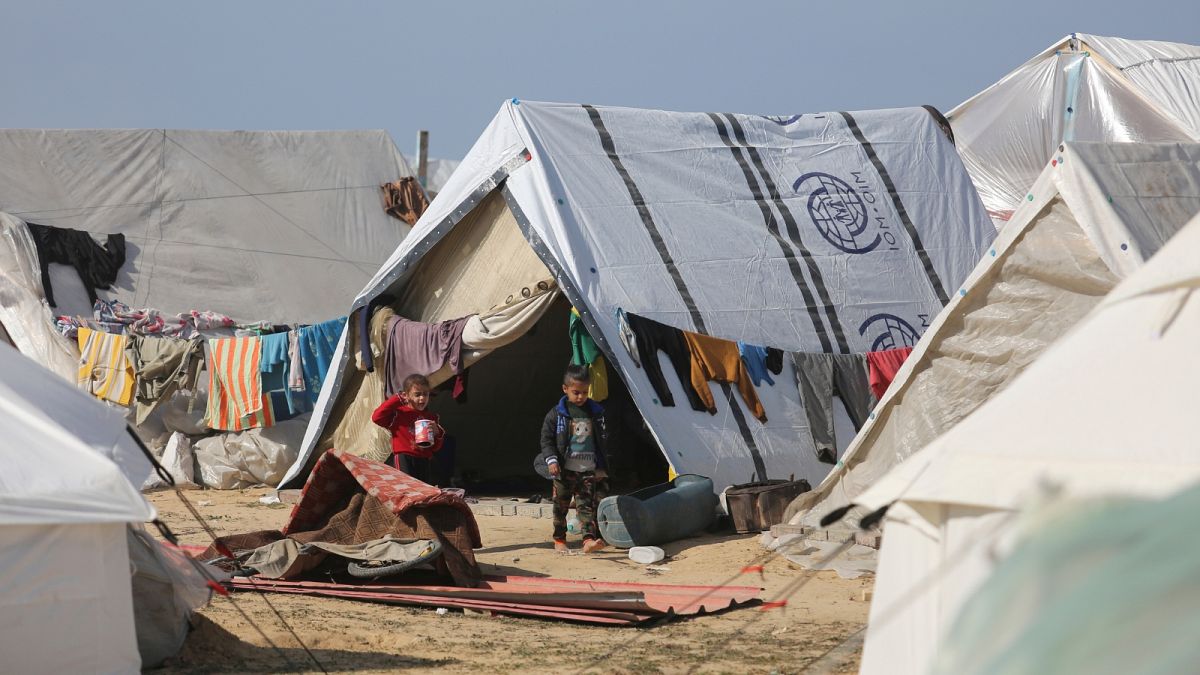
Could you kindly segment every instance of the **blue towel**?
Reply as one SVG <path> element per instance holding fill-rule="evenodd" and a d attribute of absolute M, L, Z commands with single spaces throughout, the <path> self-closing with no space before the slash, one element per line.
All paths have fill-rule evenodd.
<path fill-rule="evenodd" d="M 271 394 L 273 400 L 282 397 L 285 401 L 289 415 L 285 416 L 279 414 L 284 408 L 276 403 L 274 407 L 277 422 L 282 421 L 301 413 L 311 410 L 311 403 L 306 395 L 299 391 L 295 397 L 292 391 L 287 385 L 287 375 L 290 365 L 288 351 L 289 343 L 287 331 L 261 336 L 260 341 L 260 367 L 263 391 Z"/>
<path fill-rule="evenodd" d="M 310 402 L 315 404 L 332 359 L 333 354 L 347 321 L 346 316 L 298 329 L 298 345 Z"/>
<path fill-rule="evenodd" d="M 757 386 L 761 385 L 764 381 L 772 387 L 775 383 L 768 370 L 766 364 L 768 353 L 767 348 L 747 344 L 739 341 L 737 344 L 739 352 L 745 364 L 753 382 Z"/>

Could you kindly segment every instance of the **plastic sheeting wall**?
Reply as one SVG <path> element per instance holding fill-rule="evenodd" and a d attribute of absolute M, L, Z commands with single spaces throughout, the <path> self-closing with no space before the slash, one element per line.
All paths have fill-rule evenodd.
<path fill-rule="evenodd" d="M 19 351 L 69 381 L 76 381 L 79 355 L 76 347 L 53 328 L 51 311 L 43 292 L 36 248 L 26 223 L 7 213 L 0 212 L 0 327 Z"/>
<path fill-rule="evenodd" d="M 998 226 L 1007 222 L 1061 142 L 1184 142 L 1200 140 L 1200 103 L 1200 48 L 1169 43 L 1155 43 L 1083 36 L 1084 43 L 1073 49 L 1068 39 L 1058 43 L 947 114 L 961 155 L 982 200 Z"/>
<path fill-rule="evenodd" d="M 39 224 L 85 230 L 96 236 L 119 232 L 126 236 L 128 257 L 113 289 L 99 294 L 138 307 L 154 307 L 170 314 L 190 310 L 214 310 L 244 321 L 268 320 L 276 323 L 319 322 L 344 314 L 350 300 L 410 230 L 407 224 L 384 213 L 380 185 L 413 174 L 385 132 L 203 131 L 150 129 L 132 130 L 9 130 L 0 130 L 0 208 Z M 74 269 L 53 265 L 51 280 L 62 313 L 90 315 L 91 309 Z"/>
<path fill-rule="evenodd" d="M 124 523 L 91 523 L 70 525 L 0 525 L 0 648 L 6 673 L 90 673 L 124 675 L 140 671 L 141 664 L 135 631 L 129 560 Z"/>

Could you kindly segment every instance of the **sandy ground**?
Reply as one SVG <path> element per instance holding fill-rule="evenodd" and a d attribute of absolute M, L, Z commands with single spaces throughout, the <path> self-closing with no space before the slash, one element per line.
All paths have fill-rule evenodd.
<path fill-rule="evenodd" d="M 843 580 L 832 572 L 808 573 L 777 557 L 767 561 L 763 575 L 734 575 L 764 554 L 756 536 L 704 536 L 667 544 L 666 572 L 651 572 L 614 549 L 590 556 L 556 554 L 549 545 L 550 519 L 479 517 L 485 547 L 476 553 L 485 573 L 544 574 L 563 578 L 654 583 L 762 585 L 769 601 L 802 579 L 808 580 L 788 598 L 786 609 L 743 608 L 707 616 L 678 620 L 649 628 L 601 627 L 544 620 L 476 615 L 322 598 L 270 595 L 270 601 L 328 672 L 592 672 L 647 673 L 717 672 L 740 673 L 856 672 L 869 603 L 860 600 L 873 579 Z M 181 654 L 160 673 L 320 672 L 260 596 L 239 593 L 233 600 L 217 597 L 201 612 Z M 259 504 L 258 498 L 271 492 L 265 488 L 240 491 L 189 491 L 185 493 L 220 535 L 283 526 L 292 506 Z M 184 544 L 207 544 L 209 539 L 172 492 L 157 492 L 147 496 Z M 278 654 L 240 612 L 244 612 L 284 653 Z"/>

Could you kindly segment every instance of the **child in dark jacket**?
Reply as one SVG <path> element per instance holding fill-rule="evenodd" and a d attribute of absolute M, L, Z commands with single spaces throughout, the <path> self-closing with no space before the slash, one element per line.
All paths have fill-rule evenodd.
<path fill-rule="evenodd" d="M 432 482 L 431 458 L 442 447 L 445 432 L 439 423 L 439 415 L 426 410 L 430 397 L 431 388 L 427 377 L 414 373 L 404 380 L 402 391 L 387 400 L 377 408 L 371 417 L 374 423 L 389 430 L 392 435 L 393 465 L 405 473 L 426 483 Z M 422 447 L 416 443 L 415 433 L 418 421 L 432 422 L 433 429 L 432 444 Z"/>
<path fill-rule="evenodd" d="M 595 517 L 597 502 L 597 483 L 607 478 L 606 454 L 608 442 L 606 420 L 603 407 L 588 398 L 590 379 L 587 366 L 569 366 L 565 374 L 562 388 L 564 396 L 545 418 L 541 436 L 541 458 L 546 464 L 553 481 L 553 540 L 556 551 L 566 552 L 567 513 L 573 497 L 583 533 L 583 552 L 589 553 L 603 548 L 605 544 L 599 533 Z"/>

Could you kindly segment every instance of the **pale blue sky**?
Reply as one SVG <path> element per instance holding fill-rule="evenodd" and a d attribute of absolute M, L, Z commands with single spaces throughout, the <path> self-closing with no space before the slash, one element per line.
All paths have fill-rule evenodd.
<path fill-rule="evenodd" d="M 1200 2 L 1193 0 L 1097 0 L 1085 3 L 1015 1 L 1002 3 L 906 1 L 902 2 L 650 2 L 386 2 L 168 1 L 21 2 L 0 0 L 0 127 L 156 127 L 236 129 L 317 129 L 386 128 L 404 152 L 411 152 L 417 128 L 431 130 L 432 156 L 460 158 L 503 102 L 510 97 L 683 110 L 712 110 L 775 114 L 932 104 L 945 111 L 995 80 L 1060 37 L 1073 31 L 1200 44 Z"/>

